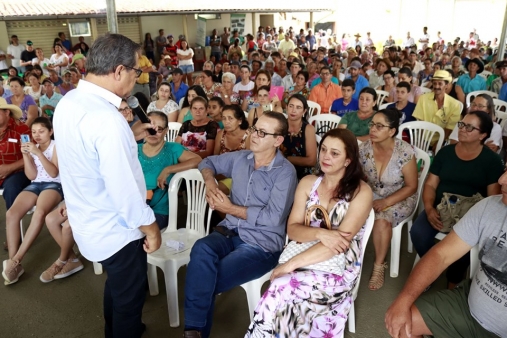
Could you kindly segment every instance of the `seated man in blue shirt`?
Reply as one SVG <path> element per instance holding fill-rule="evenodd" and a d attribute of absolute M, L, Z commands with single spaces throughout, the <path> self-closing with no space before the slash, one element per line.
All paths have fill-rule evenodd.
<path fill-rule="evenodd" d="M 407 122 L 416 121 L 416 120 L 412 115 L 415 109 L 416 105 L 408 100 L 408 95 L 411 91 L 411 85 L 407 82 L 403 81 L 396 84 L 396 94 L 398 101 L 387 106 L 387 108 L 394 108 L 398 110 L 402 111 L 403 114 L 399 124 Z"/>
<path fill-rule="evenodd" d="M 484 64 L 478 58 L 468 59 L 464 67 L 468 70 L 468 74 L 464 74 L 459 77 L 456 83 L 456 85 L 460 86 L 466 96 L 471 92 L 481 90 L 487 90 L 486 80 L 481 76 L 478 75 L 484 71 Z"/>
<path fill-rule="evenodd" d="M 343 97 L 338 99 L 334 100 L 330 109 L 332 113 L 336 114 L 341 117 L 347 113 L 353 111 L 359 111 L 358 105 L 358 101 L 352 97 L 355 91 L 355 82 L 351 79 L 347 79 L 343 81 L 342 88 L 342 93 Z"/>
<path fill-rule="evenodd" d="M 188 266 L 185 285 L 185 328 L 184 337 L 209 337 L 212 323 L 215 295 L 247 282 L 261 277 L 276 266 L 285 241 L 286 233 L 286 222 L 293 202 L 297 181 L 296 172 L 293 166 L 278 149 L 288 131 L 287 119 L 281 114 L 274 112 L 264 112 L 252 129 L 250 150 L 233 152 L 204 159 L 199 166 L 206 185 L 206 197 L 211 208 L 226 214 L 225 219 L 216 227 L 214 232 L 196 242 L 192 249 Z M 215 177 L 217 173 L 232 178 L 233 184 L 231 190 L 230 199 L 219 189 Z"/>
<path fill-rule="evenodd" d="M 182 70 L 178 68 L 174 68 L 172 72 L 172 80 L 170 83 L 171 87 L 171 91 L 173 94 L 175 98 L 175 102 L 179 104 L 180 100 L 185 96 L 188 90 L 188 85 L 183 82 L 182 79 L 183 74 Z"/>
<path fill-rule="evenodd" d="M 353 61 L 350 66 L 349 69 L 350 79 L 352 79 L 355 83 L 355 91 L 352 97 L 356 100 L 359 100 L 359 94 L 363 88 L 368 87 L 369 83 L 367 79 L 363 76 L 359 74 L 359 72 L 362 67 L 361 63 L 358 61 Z"/>

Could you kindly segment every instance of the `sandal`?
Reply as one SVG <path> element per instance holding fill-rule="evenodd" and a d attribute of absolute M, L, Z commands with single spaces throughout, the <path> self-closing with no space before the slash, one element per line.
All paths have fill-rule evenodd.
<path fill-rule="evenodd" d="M 370 290 L 374 291 L 379 289 L 383 286 L 385 277 L 385 271 L 383 271 L 387 268 L 387 264 L 385 263 L 379 265 L 374 263 L 373 271 L 368 286 Z"/>

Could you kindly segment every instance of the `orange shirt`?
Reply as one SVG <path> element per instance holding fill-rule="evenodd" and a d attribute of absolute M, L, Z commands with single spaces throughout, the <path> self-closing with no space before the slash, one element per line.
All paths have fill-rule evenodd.
<path fill-rule="evenodd" d="M 313 88 L 310 93 L 309 100 L 318 103 L 321 107 L 321 113 L 329 113 L 333 101 L 337 99 L 342 98 L 342 94 L 341 87 L 331 82 L 327 88 L 321 83 Z"/>

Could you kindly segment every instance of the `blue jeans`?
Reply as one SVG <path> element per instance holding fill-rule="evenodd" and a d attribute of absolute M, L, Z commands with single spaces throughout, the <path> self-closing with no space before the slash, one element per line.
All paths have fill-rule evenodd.
<path fill-rule="evenodd" d="M 146 296 L 147 274 L 147 255 L 143 248 L 144 238 L 133 241 L 124 246 L 121 250 L 105 260 L 100 262 L 104 266 L 108 276 L 105 284 L 104 293 L 105 338 L 122 338 L 126 337 L 133 338 L 140 338 L 144 329 L 141 320 L 143 308 Z"/>
<path fill-rule="evenodd" d="M 410 231 L 411 240 L 416 251 L 421 258 L 424 255 L 435 245 L 435 241 L 434 237 L 440 232 L 434 229 L 429 222 L 425 210 L 416 219 Z M 463 280 L 464 275 L 470 263 L 470 255 L 467 253 L 448 267 L 446 274 L 448 281 L 456 284 Z"/>
<path fill-rule="evenodd" d="M 30 184 L 30 180 L 25 175 L 24 171 L 20 171 L 7 176 L 3 182 L 0 186 L 1 189 L 4 189 L 3 195 L 6 205 L 6 211 L 11 207 L 19 193 L 24 190 L 24 188 Z"/>
<path fill-rule="evenodd" d="M 185 284 L 185 302 L 184 306 L 185 320 L 185 329 L 193 329 L 201 331 L 202 337 L 209 337 L 212 323 L 215 295 L 260 277 L 276 266 L 281 252 L 272 253 L 263 251 L 260 247 L 250 245 L 242 241 L 239 236 L 227 237 L 217 232 L 212 233 L 194 243 L 190 256 L 190 261 L 188 265 Z"/>

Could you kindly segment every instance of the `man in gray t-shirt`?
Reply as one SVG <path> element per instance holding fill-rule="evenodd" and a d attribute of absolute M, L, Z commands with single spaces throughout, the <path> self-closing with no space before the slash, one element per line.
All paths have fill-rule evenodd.
<path fill-rule="evenodd" d="M 387 311 L 385 318 L 386 326 L 392 337 L 404 337 L 410 333 L 412 337 L 420 335 L 432 335 L 436 337 L 507 337 L 507 172 L 498 180 L 502 187 L 502 194 L 489 197 L 479 202 L 459 221 L 451 232 L 425 255 L 413 270 L 403 290 Z M 465 281 L 452 290 L 447 290 L 418 297 L 449 265 L 464 255 L 476 245 L 479 252 L 479 267 L 471 280 Z"/>

